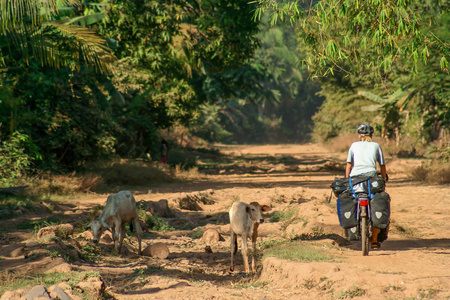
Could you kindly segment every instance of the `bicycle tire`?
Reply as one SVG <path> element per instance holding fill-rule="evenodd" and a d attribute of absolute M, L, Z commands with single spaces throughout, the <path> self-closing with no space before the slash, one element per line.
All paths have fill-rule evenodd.
<path fill-rule="evenodd" d="M 361 236 L 362 254 L 363 256 L 367 256 L 369 253 L 369 239 L 368 220 L 367 215 L 365 216 L 361 216 L 360 223 Z M 367 208 L 363 208 L 364 211 Z"/>

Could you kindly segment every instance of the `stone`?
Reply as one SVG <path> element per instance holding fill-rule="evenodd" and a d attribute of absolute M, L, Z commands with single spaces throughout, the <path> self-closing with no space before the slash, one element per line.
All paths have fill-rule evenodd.
<path fill-rule="evenodd" d="M 9 256 L 12 258 L 16 258 L 20 256 L 23 256 L 24 254 L 24 247 L 21 247 L 17 248 L 10 252 Z"/>
<path fill-rule="evenodd" d="M 220 234 L 216 229 L 211 228 L 209 229 L 208 229 L 203 233 L 202 240 L 204 243 L 209 244 L 216 243 L 224 240 L 222 236 Z"/>
<path fill-rule="evenodd" d="M 44 299 L 51 299 L 47 291 L 43 285 L 39 285 L 34 287 L 23 295 L 21 299 L 32 300 L 39 298 Z"/>
<path fill-rule="evenodd" d="M 48 273 L 68 273 L 72 271 L 70 264 L 66 263 L 62 263 L 58 265 L 52 268 L 51 268 L 44 273 L 50 274 Z"/>
<path fill-rule="evenodd" d="M 78 237 L 82 237 L 88 240 L 92 240 L 93 238 L 93 233 L 90 231 L 85 231 L 81 233 L 78 236 Z"/>
<path fill-rule="evenodd" d="M 64 224 L 49 226 L 41 228 L 36 236 L 40 239 L 46 236 L 57 236 L 62 238 L 66 238 L 73 234 L 74 232 L 74 228 L 72 224 L 68 223 Z"/>
<path fill-rule="evenodd" d="M 38 246 L 38 245 L 37 241 L 36 241 L 32 239 L 28 239 L 30 240 L 26 240 L 25 243 L 26 247 L 30 247 L 29 248 Z"/>
<path fill-rule="evenodd" d="M 73 225 L 69 223 L 65 223 L 65 224 L 56 225 L 55 227 L 55 231 L 58 237 L 66 238 L 74 234 L 74 229 Z"/>
<path fill-rule="evenodd" d="M 146 256 L 157 257 L 155 258 L 165 259 L 169 256 L 170 252 L 166 244 L 162 243 L 156 243 L 154 244 L 149 246 L 144 249 L 142 255 Z"/>
<path fill-rule="evenodd" d="M 143 209 L 150 213 L 152 215 L 156 215 L 160 217 L 171 217 L 172 213 L 168 205 L 168 200 L 164 199 L 160 200 L 156 202 L 152 201 L 139 201 L 138 203 L 138 207 Z"/>
<path fill-rule="evenodd" d="M 53 285 L 55 286 L 50 287 L 48 291 L 49 291 L 50 296 L 52 299 L 69 300 L 73 300 L 73 298 L 68 295 L 62 288 L 57 285 Z"/>
<path fill-rule="evenodd" d="M 56 233 L 53 228 L 49 227 L 44 227 L 40 229 L 37 235 L 38 239 L 41 239 L 46 236 L 51 236 L 56 237 Z"/>
<path fill-rule="evenodd" d="M 92 293 L 98 296 L 102 295 L 104 293 L 105 289 L 105 284 L 100 278 L 92 277 L 85 281 L 78 283 L 77 287 L 84 291 L 88 290 Z"/>

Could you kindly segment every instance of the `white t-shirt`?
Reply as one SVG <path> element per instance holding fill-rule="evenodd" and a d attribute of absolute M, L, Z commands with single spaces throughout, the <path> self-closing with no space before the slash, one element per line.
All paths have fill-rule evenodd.
<path fill-rule="evenodd" d="M 376 173 L 376 161 L 381 165 L 385 165 L 383 153 L 379 144 L 375 142 L 360 141 L 352 144 L 350 148 L 348 153 L 347 162 L 353 163 L 353 167 L 351 171 L 350 176 L 354 176 L 367 173 L 374 172 Z"/>

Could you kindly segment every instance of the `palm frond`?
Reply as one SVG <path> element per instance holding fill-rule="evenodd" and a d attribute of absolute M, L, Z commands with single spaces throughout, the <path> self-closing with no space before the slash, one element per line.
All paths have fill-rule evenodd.
<path fill-rule="evenodd" d="M 106 13 L 97 13 L 95 14 L 87 15 L 74 18 L 66 22 L 65 21 L 65 25 L 74 25 L 83 26 L 83 27 L 91 25 L 100 21 L 104 19 L 106 15 L 104 14 Z"/>
<path fill-rule="evenodd" d="M 415 89 L 411 91 L 407 91 L 408 93 L 407 95 L 400 100 L 395 103 L 395 106 L 400 109 L 406 108 L 405 107 L 409 101 L 410 100 L 414 97 L 417 91 L 417 89 Z"/>
<path fill-rule="evenodd" d="M 0 0 L 0 33 L 4 33 L 6 29 L 18 28 L 22 28 L 29 23 L 36 26 L 45 20 L 50 19 L 54 15 L 58 15 L 58 9 L 64 6 L 69 6 L 80 5 L 80 0 Z"/>
<path fill-rule="evenodd" d="M 361 107 L 361 110 L 364 111 L 375 111 L 379 110 L 384 106 L 382 105 L 371 105 L 369 106 L 365 106 Z"/>
<path fill-rule="evenodd" d="M 64 37 L 75 39 L 79 46 L 80 53 L 84 58 L 86 64 L 96 67 L 104 74 L 112 74 L 110 64 L 115 59 L 105 39 L 98 36 L 93 30 L 73 25 L 60 24 L 56 23 L 49 23 L 57 29 Z"/>
<path fill-rule="evenodd" d="M 358 91 L 357 94 L 375 102 L 379 103 L 383 105 L 390 103 L 388 102 L 381 97 L 372 93 L 365 91 Z"/>

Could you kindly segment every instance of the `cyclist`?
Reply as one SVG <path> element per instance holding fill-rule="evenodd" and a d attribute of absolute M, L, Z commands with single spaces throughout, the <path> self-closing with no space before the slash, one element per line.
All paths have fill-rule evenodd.
<path fill-rule="evenodd" d="M 357 130 L 360 141 L 352 143 L 348 153 L 345 175 L 347 179 L 349 176 L 364 175 L 373 177 L 377 176 L 376 163 L 378 162 L 380 166 L 381 175 L 386 182 L 386 167 L 382 150 L 379 144 L 372 141 L 372 137 L 374 131 L 373 127 L 367 124 L 361 124 Z M 379 228 L 372 228 L 372 248 L 377 249 L 381 246 L 378 240 Z"/>

